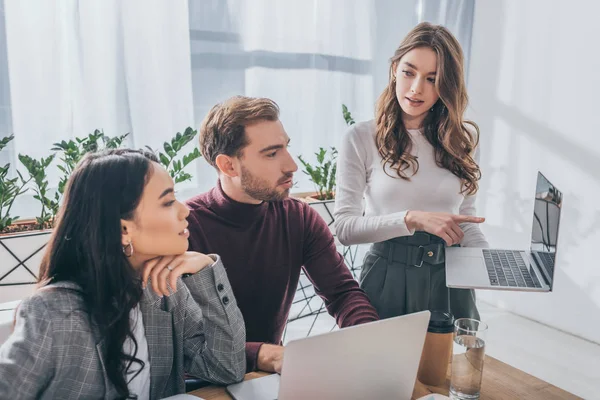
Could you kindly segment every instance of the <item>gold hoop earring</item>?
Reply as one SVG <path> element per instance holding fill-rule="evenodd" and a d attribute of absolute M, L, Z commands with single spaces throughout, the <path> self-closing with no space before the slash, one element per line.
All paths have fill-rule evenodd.
<path fill-rule="evenodd" d="M 134 254 L 134 250 L 131 240 L 126 247 L 125 245 L 122 249 L 125 256 L 129 258 L 130 257 Z"/>

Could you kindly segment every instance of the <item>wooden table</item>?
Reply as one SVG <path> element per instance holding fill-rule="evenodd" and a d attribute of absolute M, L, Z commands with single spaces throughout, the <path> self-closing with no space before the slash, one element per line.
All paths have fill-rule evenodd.
<path fill-rule="evenodd" d="M 508 399 L 535 399 L 546 400 L 569 399 L 580 399 L 580 398 L 511 366 L 486 355 L 485 361 L 481 393 L 481 400 Z M 210 386 L 188 393 L 208 400 L 231 400 L 224 387 Z M 412 399 L 417 399 L 428 394 L 437 393 L 447 395 L 450 381 L 449 372 L 445 385 L 437 387 L 424 385 L 418 381 L 416 382 Z M 269 374 L 261 372 L 254 372 L 246 375 L 246 380 L 255 379 Z"/>

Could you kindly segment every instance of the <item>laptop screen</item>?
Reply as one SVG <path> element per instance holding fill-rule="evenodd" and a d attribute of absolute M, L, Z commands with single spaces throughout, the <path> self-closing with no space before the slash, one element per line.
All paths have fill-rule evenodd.
<path fill-rule="evenodd" d="M 534 260 L 543 274 L 544 279 L 551 289 L 554 273 L 555 257 L 557 247 L 560 217 L 563 195 L 545 176 L 538 172 L 535 197 L 533 223 L 531 241 L 531 252 Z"/>

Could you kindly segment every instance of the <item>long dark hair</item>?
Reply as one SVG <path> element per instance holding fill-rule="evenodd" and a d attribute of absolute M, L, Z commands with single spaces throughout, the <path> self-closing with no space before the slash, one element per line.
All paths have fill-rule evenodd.
<path fill-rule="evenodd" d="M 440 25 L 433 25 L 427 22 L 419 24 L 409 32 L 395 52 L 391 60 L 388 85 L 378 99 L 376 107 L 376 142 L 379 152 L 384 162 L 384 171 L 389 175 L 387 168 L 393 169 L 399 178 L 407 180 L 419 170 L 418 159 L 410 153 L 412 142 L 402 119 L 402 110 L 396 96 L 395 70 L 402 57 L 411 50 L 424 47 L 432 49 L 437 54 L 437 67 L 435 83 L 439 95 L 439 99 L 423 122 L 423 134 L 435 149 L 435 157 L 437 165 L 450 171 L 462 181 L 462 192 L 470 196 L 478 191 L 478 182 L 481 177 L 480 169 L 473 156 L 479 140 L 479 128 L 475 123 L 464 119 L 464 113 L 468 104 L 468 98 L 464 76 L 464 63 L 463 54 L 460 44 L 448 29 Z"/>
<path fill-rule="evenodd" d="M 91 322 L 105 342 L 105 368 L 109 379 L 123 398 L 131 398 L 126 382 L 126 371 L 134 362 L 140 366 L 139 371 L 144 367 L 144 363 L 135 357 L 138 348 L 130 324 L 130 312 L 140 301 L 142 294 L 140 275 L 129 264 L 123 250 L 121 239 L 121 219 L 131 220 L 152 170 L 151 161 L 158 161 L 155 155 L 144 151 L 118 149 L 84 156 L 69 179 L 55 228 L 46 249 L 40 268 L 39 288 L 62 281 L 75 282 L 81 289 L 81 295 Z M 134 343 L 134 356 L 123 353 L 123 345 L 127 337 Z"/>

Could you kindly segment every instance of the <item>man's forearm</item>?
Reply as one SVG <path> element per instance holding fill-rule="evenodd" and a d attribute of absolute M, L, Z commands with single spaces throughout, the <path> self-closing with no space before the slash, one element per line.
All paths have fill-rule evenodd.
<path fill-rule="evenodd" d="M 366 294 L 361 290 L 357 288 L 346 293 L 338 297 L 328 308 L 331 315 L 335 317 L 338 325 L 341 328 L 352 326 L 375 321 L 379 319 L 377 312 L 370 302 Z"/>

